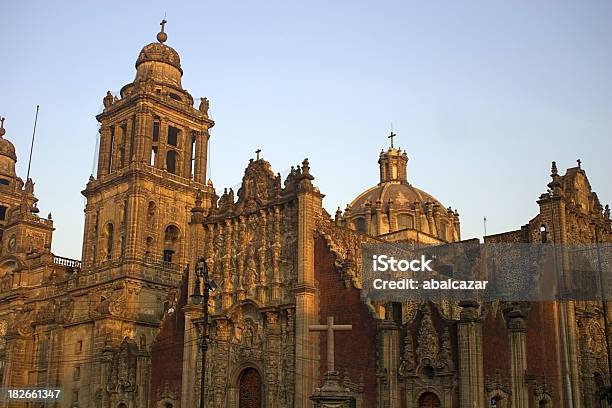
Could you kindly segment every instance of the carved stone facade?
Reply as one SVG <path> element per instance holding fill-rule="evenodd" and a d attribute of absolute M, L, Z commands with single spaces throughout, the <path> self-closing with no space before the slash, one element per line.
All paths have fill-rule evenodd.
<path fill-rule="evenodd" d="M 392 147 L 379 155 L 380 184 L 358 196 L 344 212 L 338 211 L 333 219 L 323 208 L 323 194 L 315 187 L 307 158 L 283 180 L 260 155 L 248 163 L 239 190 L 225 189 L 219 197 L 206 175 L 207 145 L 212 122 L 208 98 L 199 99 L 199 109 L 181 84 L 182 70 L 179 54 L 165 44 L 164 22 L 157 42 L 144 46 L 136 62 L 136 77 L 115 96 L 110 92 L 103 98 L 104 110 L 97 117 L 101 127 L 97 175 L 87 182 L 82 262 L 52 255 L 53 218 L 38 217 L 33 180 L 22 181 L 15 173 L 16 150 L 4 137 L 4 120 L 0 134 L 0 369 L 2 386 L 62 386 L 65 394 L 58 407 L 195 407 L 199 399 L 202 355 L 200 332 L 204 324 L 208 330 L 205 387 L 208 407 L 309 407 L 337 402 L 362 408 L 455 407 L 467 408 L 502 407 L 599 406 L 595 393 L 609 381 L 604 316 L 612 314 L 599 302 L 542 302 L 538 303 L 454 301 L 391 303 L 372 302 L 362 289 L 361 246 L 365 243 L 403 242 L 452 245 L 461 239 L 458 213 L 407 182 L 407 153 Z M 539 198 L 539 214 L 520 230 L 486 237 L 487 242 L 609 243 L 612 239 L 609 207 L 603 208 L 580 165 L 560 176 L 554 164 L 548 191 Z M 336 339 L 334 375 L 327 374 L 326 335 L 307 329 L 330 316 L 354 329 Z M 203 307 L 189 302 L 195 289 L 197 260 L 204 258 L 217 287 L 207 305 L 210 321 L 203 320 Z M 563 282 L 571 282 L 582 269 L 580 256 L 566 253 L 560 260 Z M 322 385 L 325 378 L 334 385 L 334 396 Z M 19 405 L 0 402 L 0 407 Z"/>

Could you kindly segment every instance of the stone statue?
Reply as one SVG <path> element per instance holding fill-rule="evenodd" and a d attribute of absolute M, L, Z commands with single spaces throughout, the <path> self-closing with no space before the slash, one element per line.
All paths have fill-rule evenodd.
<path fill-rule="evenodd" d="M 103 103 L 105 108 L 111 107 L 115 100 L 115 99 L 111 93 L 110 91 L 107 91 L 106 95 L 103 99 Z"/>
<path fill-rule="evenodd" d="M 203 113 L 206 117 L 208 117 L 209 105 L 209 101 L 208 99 L 204 97 L 205 98 L 200 98 L 200 100 L 199 111 Z"/>

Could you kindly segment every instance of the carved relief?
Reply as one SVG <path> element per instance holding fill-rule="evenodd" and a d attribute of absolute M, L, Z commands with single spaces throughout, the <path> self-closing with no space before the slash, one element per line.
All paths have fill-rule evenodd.
<path fill-rule="evenodd" d="M 438 335 L 434 326 L 433 325 L 431 317 L 431 311 L 428 305 L 423 308 L 423 316 L 420 325 L 418 336 L 418 345 L 416 351 L 417 357 L 420 361 L 424 359 L 428 359 L 432 361 L 436 359 L 438 352 Z"/>
<path fill-rule="evenodd" d="M 136 379 L 137 359 L 138 347 L 134 341 L 128 338 L 124 338 L 117 350 L 113 353 L 111 365 L 106 389 L 108 393 L 123 393 L 134 392 L 137 388 Z"/>

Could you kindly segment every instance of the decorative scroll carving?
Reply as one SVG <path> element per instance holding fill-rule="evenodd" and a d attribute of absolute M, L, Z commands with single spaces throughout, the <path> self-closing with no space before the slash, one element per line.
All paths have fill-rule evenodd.
<path fill-rule="evenodd" d="M 316 224 L 317 232 L 324 238 L 328 248 L 334 256 L 336 268 L 340 271 L 341 275 L 347 286 L 351 285 L 357 288 L 361 288 L 361 245 L 365 243 L 374 243 L 379 241 L 373 238 L 364 236 L 352 230 L 337 226 L 333 220 L 322 215 L 316 219 Z"/>

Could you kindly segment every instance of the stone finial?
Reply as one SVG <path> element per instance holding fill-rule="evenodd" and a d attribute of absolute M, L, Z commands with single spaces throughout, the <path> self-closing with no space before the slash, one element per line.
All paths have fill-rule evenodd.
<path fill-rule="evenodd" d="M 5 117 L 0 117 L 0 137 L 4 136 L 6 132 L 4 128 Z"/>
<path fill-rule="evenodd" d="M 200 190 L 198 189 L 196 193 L 195 202 L 194 206 L 191 210 L 191 224 L 195 224 L 202 223 L 204 218 L 202 204 L 202 195 Z"/>
<path fill-rule="evenodd" d="M 342 212 L 340 208 L 341 207 L 338 207 L 335 213 L 335 221 L 336 225 L 340 225 L 342 217 Z"/>
<path fill-rule="evenodd" d="M 610 211 L 610 206 L 607 204 L 606 203 L 604 210 L 604 216 L 608 219 L 610 219 L 611 212 Z"/>
<path fill-rule="evenodd" d="M 555 176 L 558 175 L 557 164 L 556 166 L 556 161 L 552 161 L 551 172 L 551 176 Z"/>
<path fill-rule="evenodd" d="M 305 158 L 302 163 L 302 175 L 304 176 L 308 176 L 312 177 L 310 174 L 310 168 L 308 158 Z"/>

